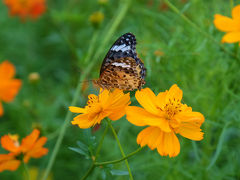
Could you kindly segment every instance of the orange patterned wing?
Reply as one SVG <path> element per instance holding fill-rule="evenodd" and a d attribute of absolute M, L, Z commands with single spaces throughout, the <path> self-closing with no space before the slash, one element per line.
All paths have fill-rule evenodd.
<path fill-rule="evenodd" d="M 118 89 L 131 91 L 135 89 L 141 89 L 144 84 L 145 84 L 145 80 L 142 78 L 141 73 L 142 70 L 140 64 L 136 63 L 135 59 L 134 59 L 130 57 L 124 57 L 126 58 L 121 58 L 116 60 L 106 67 L 102 73 L 101 73 L 100 77 L 97 81 L 96 84 L 98 84 L 101 88 L 106 89 L 111 89 L 118 88 Z"/>

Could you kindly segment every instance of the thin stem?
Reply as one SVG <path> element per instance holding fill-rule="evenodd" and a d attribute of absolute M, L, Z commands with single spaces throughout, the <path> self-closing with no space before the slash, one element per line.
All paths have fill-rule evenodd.
<path fill-rule="evenodd" d="M 183 14 L 168 0 L 164 0 L 171 10 L 172 10 L 177 14 L 191 26 L 200 33 L 209 39 L 213 42 L 215 43 L 226 53 L 239 61 L 240 61 L 240 60 L 236 55 L 236 54 L 229 51 L 219 42 L 212 37 L 211 35 L 204 31 L 195 24 L 187 17 Z"/>
<path fill-rule="evenodd" d="M 118 163 L 125 160 L 134 155 L 143 149 L 145 147 L 141 147 L 139 148 L 133 152 L 131 153 L 130 153 L 124 157 L 119 159 L 110 161 L 102 162 L 95 162 L 94 165 L 97 166 L 101 166 L 109 164 L 113 164 Z"/>
<path fill-rule="evenodd" d="M 24 171 L 26 175 L 26 180 L 30 180 L 30 177 L 29 170 L 26 163 L 23 162 Z"/>
<path fill-rule="evenodd" d="M 234 6 L 234 1 L 232 0 L 230 0 L 230 8 L 232 9 Z"/>
<path fill-rule="evenodd" d="M 133 180 L 133 178 L 129 165 L 128 161 L 122 147 L 117 135 L 115 130 L 112 125 L 110 120 L 108 120 L 108 123 L 116 140 L 119 147 L 121 153 L 124 159 L 125 158 L 126 158 L 125 161 L 126 166 L 128 170 L 130 179 Z"/>
<path fill-rule="evenodd" d="M 66 129 L 70 120 L 72 116 L 72 113 L 69 111 L 68 110 L 64 121 L 61 127 L 60 132 L 58 136 L 58 138 L 53 150 L 52 155 L 50 157 L 46 170 L 42 179 L 45 180 L 46 180 L 51 169 L 55 160 L 56 156 L 58 152 L 64 136 L 65 134 Z M 71 106 L 75 106 L 79 97 L 82 86 L 82 83 L 79 83 L 82 81 L 83 77 L 84 76 L 80 75 L 79 82 L 75 91 L 74 96 L 71 103 Z M 96 32 L 93 36 L 93 38 L 96 38 L 98 33 Z M 87 66 L 86 71 L 90 69 Z M 92 46 L 93 46 L 93 44 L 89 45 Z"/>
<path fill-rule="evenodd" d="M 103 49 L 108 42 L 120 23 L 123 19 L 127 11 L 130 4 L 131 0 L 126 0 L 126 3 L 122 3 L 120 2 L 121 5 L 119 9 L 119 13 L 114 19 L 114 21 L 110 28 L 107 30 L 105 34 L 106 34 L 105 38 L 101 44 L 100 48 L 98 50 L 92 60 L 87 67 L 84 72 L 80 75 L 79 82 L 82 82 L 87 76 L 91 71 L 102 52 Z M 66 115 L 65 119 L 62 125 L 58 138 L 51 155 L 45 172 L 43 177 L 42 180 L 46 180 L 55 160 L 65 134 L 67 126 L 72 116 L 72 114 L 69 110 Z M 78 84 L 76 88 L 74 96 L 71 103 L 71 106 L 75 106 L 80 94 L 80 89 L 81 91 L 83 83 L 78 83 Z M 97 32 L 96 31 L 94 35 L 93 34 L 93 39 L 99 37 Z M 87 56 L 88 58 L 87 62 L 89 62 L 89 60 L 91 56 Z M 94 45 L 92 44 L 91 43 L 89 48 Z M 91 42 L 95 42 L 96 41 L 92 40 Z"/>
<path fill-rule="evenodd" d="M 94 160 L 95 162 L 97 158 L 101 149 L 103 142 L 104 139 L 106 134 L 107 134 L 109 126 L 108 123 L 107 125 L 100 140 L 99 144 L 97 148 L 95 156 L 95 160 Z"/>
<path fill-rule="evenodd" d="M 93 160 L 92 164 L 86 173 L 81 179 L 81 180 L 85 180 L 90 174 L 94 169 L 96 167 L 95 165 L 95 161 L 96 161 L 101 148 L 106 134 L 107 134 L 109 126 L 109 125 L 108 123 L 104 131 L 99 143 L 96 151 L 95 158 L 91 159 Z"/>
<path fill-rule="evenodd" d="M 81 179 L 81 180 L 85 180 L 90 174 L 94 169 L 96 167 L 94 163 L 94 161 L 86 173 Z"/>
<path fill-rule="evenodd" d="M 236 57 L 238 57 L 239 45 L 239 43 L 235 43 L 235 53 Z"/>

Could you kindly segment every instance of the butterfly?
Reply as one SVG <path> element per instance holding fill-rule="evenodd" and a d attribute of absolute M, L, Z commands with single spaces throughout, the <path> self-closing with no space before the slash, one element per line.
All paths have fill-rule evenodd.
<path fill-rule="evenodd" d="M 143 63 L 139 58 L 136 52 L 136 40 L 135 36 L 131 33 L 126 33 L 117 39 L 110 49 L 105 57 L 101 66 L 99 79 L 95 80 L 93 83 L 103 89 L 108 89 L 108 90 L 117 88 L 123 90 L 131 91 L 136 89 L 140 90 L 145 83 L 146 69 Z"/>

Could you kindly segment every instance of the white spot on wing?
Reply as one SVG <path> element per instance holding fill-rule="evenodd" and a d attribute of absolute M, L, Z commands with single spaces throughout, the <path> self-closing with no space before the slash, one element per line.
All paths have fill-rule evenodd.
<path fill-rule="evenodd" d="M 131 49 L 130 46 L 127 46 L 121 49 L 123 52 Z"/>
<path fill-rule="evenodd" d="M 112 63 L 112 65 L 117 66 L 119 66 L 125 68 L 130 68 L 131 66 L 125 63 L 121 63 L 116 62 Z"/>
<path fill-rule="evenodd" d="M 110 49 L 114 51 L 118 51 L 122 50 L 123 52 L 131 49 L 131 47 L 130 46 L 126 46 L 126 44 L 123 44 L 119 46 L 117 45 L 114 46 Z"/>

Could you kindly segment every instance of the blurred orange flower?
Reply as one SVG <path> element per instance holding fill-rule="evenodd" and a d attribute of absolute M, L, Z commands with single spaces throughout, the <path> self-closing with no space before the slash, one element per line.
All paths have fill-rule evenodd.
<path fill-rule="evenodd" d="M 14 65 L 7 61 L 5 61 L 0 64 L 0 116 L 2 116 L 4 112 L 3 113 L 3 109 L 1 101 L 7 102 L 11 102 L 14 98 L 18 92 L 21 86 L 21 80 L 17 79 L 13 79 L 13 78 L 15 74 L 15 69 Z"/>
<path fill-rule="evenodd" d="M 102 120 L 106 117 L 108 117 L 112 120 L 114 121 L 119 119 L 120 118 L 125 115 L 125 109 L 130 103 L 130 93 L 124 94 L 122 90 L 116 89 L 112 92 L 105 89 L 105 90 L 100 89 L 100 93 L 99 96 L 92 94 L 89 95 L 88 98 L 89 99 L 87 103 L 88 105 L 83 108 L 75 107 L 71 106 L 70 105 L 69 110 L 74 113 L 81 113 L 81 114 L 75 117 L 72 122 L 73 125 L 77 125 L 81 128 L 86 129 L 84 128 L 89 128 L 97 124 L 100 124 Z"/>
<path fill-rule="evenodd" d="M 137 139 L 137 143 L 143 146 L 148 145 L 152 150 L 157 148 L 159 155 L 173 157 L 178 155 L 180 151 L 180 144 L 176 134 L 179 134 L 189 139 L 198 141 L 203 139 L 203 132 L 201 132 L 200 126 L 204 121 L 204 117 L 201 113 L 197 112 L 192 112 L 192 108 L 186 105 L 181 103 L 182 96 L 182 92 L 177 85 L 173 85 L 169 91 L 161 92 L 156 96 L 149 88 L 142 89 L 141 91 L 137 91 L 135 96 L 137 100 L 143 107 L 129 106 L 126 109 L 127 120 L 133 124 L 137 126 L 150 126 L 143 130 L 139 133 Z"/>
<path fill-rule="evenodd" d="M 4 3 L 8 6 L 10 13 L 10 15 L 14 16 L 18 16 L 22 19 L 24 20 L 25 19 L 28 17 L 35 19 L 39 17 L 40 15 L 44 13 L 46 9 L 45 0 L 4 0 Z"/>
<path fill-rule="evenodd" d="M 28 162 L 30 158 L 39 158 L 48 153 L 48 149 L 43 147 L 42 146 L 46 143 L 47 139 L 48 138 L 44 137 L 38 138 L 40 133 L 38 129 L 34 129 L 30 135 L 22 139 L 22 141 L 21 145 L 19 144 L 18 137 L 17 135 L 4 135 L 1 139 L 1 144 L 4 149 L 10 152 L 8 153 L 10 154 L 0 154 L 0 172 L 7 170 L 13 171 L 17 169 L 19 166 L 21 162 L 20 157 L 21 159 L 21 155 L 23 155 L 23 162 L 26 163 Z"/>
<path fill-rule="evenodd" d="M 214 17 L 214 24 L 218 30 L 219 29 L 221 31 L 226 32 L 226 33 L 223 37 L 221 41 L 223 43 L 231 43 L 240 42 L 240 4 L 232 9 L 232 18 L 231 18 L 217 14 Z"/>

